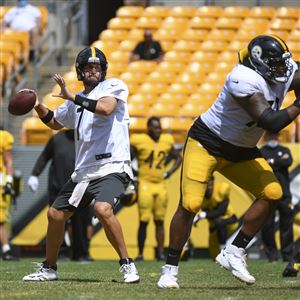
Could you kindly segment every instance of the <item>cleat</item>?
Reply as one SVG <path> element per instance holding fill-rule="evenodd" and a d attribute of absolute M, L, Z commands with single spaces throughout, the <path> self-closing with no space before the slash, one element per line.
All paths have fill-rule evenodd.
<path fill-rule="evenodd" d="M 140 280 L 137 269 L 136 268 L 134 263 L 132 261 L 131 263 L 125 264 L 122 265 L 119 270 L 121 272 L 124 274 L 124 282 L 127 283 L 138 283 Z"/>
<path fill-rule="evenodd" d="M 143 255 L 141 254 L 139 254 L 134 260 L 135 262 L 144 261 Z"/>
<path fill-rule="evenodd" d="M 296 263 L 293 261 L 291 261 L 286 267 L 283 272 L 282 275 L 284 277 L 297 277 L 297 275 L 300 269 L 300 263 Z"/>
<path fill-rule="evenodd" d="M 245 257 L 246 257 L 244 248 L 239 248 L 233 245 L 229 245 L 224 250 L 223 248 L 216 258 L 216 263 L 217 263 L 223 268 L 229 271 L 239 280 L 248 284 L 254 284 L 255 282 L 255 278 L 248 272 Z"/>
<path fill-rule="evenodd" d="M 166 289 L 169 288 L 179 288 L 179 286 L 177 282 L 178 268 L 178 266 L 168 265 L 166 265 L 161 268 L 161 276 L 157 284 L 158 288 Z"/>
<path fill-rule="evenodd" d="M 23 277 L 23 281 L 51 281 L 58 280 L 58 276 L 57 271 L 53 268 L 49 267 L 45 267 L 45 263 L 37 263 L 35 264 L 39 267 L 38 268 L 35 272 L 30 274 Z"/>
<path fill-rule="evenodd" d="M 163 254 L 165 253 L 160 253 L 159 255 L 158 253 L 157 260 L 158 261 L 165 261 L 166 259 L 165 255 Z"/>
<path fill-rule="evenodd" d="M 5 261 L 16 261 L 19 259 L 13 255 L 12 254 L 10 250 L 5 252 L 2 254 L 2 259 Z"/>

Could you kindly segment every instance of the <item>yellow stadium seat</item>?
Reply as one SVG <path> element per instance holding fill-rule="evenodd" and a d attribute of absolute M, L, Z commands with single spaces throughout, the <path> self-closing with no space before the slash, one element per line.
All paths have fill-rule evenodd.
<path fill-rule="evenodd" d="M 21 44 L 16 41 L 11 40 L 5 41 L 4 41 L 0 39 L 0 52 L 7 52 L 13 55 L 15 63 L 18 64 L 22 63 L 22 54 Z"/>
<path fill-rule="evenodd" d="M 213 28 L 215 25 L 216 19 L 207 17 L 199 17 L 195 16 L 197 17 L 192 18 L 189 23 L 189 27 L 193 29 L 205 29 L 209 30 Z"/>
<path fill-rule="evenodd" d="M 296 29 L 292 30 L 289 34 L 288 39 L 290 41 L 299 41 L 300 39 L 300 29 Z"/>
<path fill-rule="evenodd" d="M 231 63 L 237 63 L 237 55 L 231 51 L 225 51 L 221 52 L 218 56 L 217 61 L 218 63 L 222 62 Z"/>
<path fill-rule="evenodd" d="M 244 18 L 248 16 L 249 12 L 249 8 L 246 6 L 228 6 L 223 8 L 222 17 L 233 18 Z"/>
<path fill-rule="evenodd" d="M 223 86 L 223 84 L 217 83 L 216 84 L 212 83 L 203 83 L 196 91 L 196 93 L 204 94 L 205 93 L 209 94 L 218 95 L 220 92 Z"/>
<path fill-rule="evenodd" d="M 42 33 L 46 32 L 48 24 L 48 10 L 46 6 L 38 6 L 36 7 L 40 10 L 41 14 L 41 25 Z"/>
<path fill-rule="evenodd" d="M 76 82 L 78 81 L 77 74 L 77 73 L 73 71 L 70 71 L 66 73 L 63 76 L 63 77 L 65 80 L 65 81 L 67 84 Z"/>
<path fill-rule="evenodd" d="M 186 103 L 197 104 L 207 105 L 206 106 L 206 107 L 210 107 L 216 99 L 216 94 L 214 93 L 192 93 L 188 98 Z"/>
<path fill-rule="evenodd" d="M 161 122 L 162 128 L 163 130 L 172 134 L 176 143 L 184 144 L 187 136 L 187 133 L 189 129 L 193 123 L 193 119 L 191 118 L 171 117 L 164 117 L 166 118 L 161 118 Z"/>
<path fill-rule="evenodd" d="M 7 12 L 9 12 L 7 11 L 13 7 L 11 6 L 0 6 L 0 20 L 2 20 Z"/>
<path fill-rule="evenodd" d="M 216 52 L 221 52 L 227 49 L 228 45 L 229 44 L 225 41 L 212 40 L 208 40 L 201 43 L 200 46 L 199 50 L 205 51 Z"/>
<path fill-rule="evenodd" d="M 42 99 L 42 103 L 48 108 L 52 110 L 54 110 L 65 102 L 65 100 L 61 98 L 55 97 L 52 96 L 53 93 L 47 93 Z"/>
<path fill-rule="evenodd" d="M 145 8 L 143 12 L 143 16 L 150 17 L 164 18 L 168 16 L 171 8 L 166 6 L 149 6 Z"/>
<path fill-rule="evenodd" d="M 165 52 L 169 51 L 173 49 L 174 43 L 173 41 L 163 40 L 161 41 L 160 42 L 161 46 L 164 52 Z"/>
<path fill-rule="evenodd" d="M 190 58 L 190 62 L 202 62 L 207 63 L 205 62 L 212 64 L 216 62 L 218 55 L 218 53 L 213 51 L 204 51 L 200 50 L 193 53 Z"/>
<path fill-rule="evenodd" d="M 190 40 L 178 40 L 178 41 L 174 43 L 173 50 L 177 51 L 194 52 L 198 50 L 199 50 L 200 44 L 201 43 L 196 41 Z"/>
<path fill-rule="evenodd" d="M 120 74 L 126 71 L 127 67 L 127 63 L 121 62 L 112 62 L 114 63 L 110 63 L 108 67 L 108 72 L 116 74 L 117 74 L 121 75 Z"/>
<path fill-rule="evenodd" d="M 167 71 L 175 73 L 180 73 L 185 68 L 185 64 L 181 62 L 171 61 L 164 61 L 159 64 L 158 65 L 156 69 L 158 71 Z"/>
<path fill-rule="evenodd" d="M 174 82 L 175 78 L 176 78 L 176 74 L 168 71 L 161 72 L 157 71 L 154 71 L 150 73 L 146 79 L 146 82 L 157 83 L 165 83 L 169 84 L 173 82 Z"/>
<path fill-rule="evenodd" d="M 192 83 L 201 84 L 205 80 L 206 74 L 204 70 L 202 69 L 201 68 L 199 72 L 197 72 L 185 71 L 178 75 L 176 79 L 176 82 L 181 83 Z"/>
<path fill-rule="evenodd" d="M 100 50 L 108 57 L 110 57 L 110 55 L 113 51 L 117 51 L 119 46 L 119 42 L 118 41 L 114 41 L 106 40 L 105 41 L 101 40 L 97 40 L 93 42 L 91 46 L 94 47 L 98 48 Z"/>
<path fill-rule="evenodd" d="M 181 106 L 186 103 L 188 95 L 184 93 L 173 94 L 175 93 L 164 93 L 159 96 L 159 103 L 166 104 L 168 104 L 172 103 L 176 105 L 177 106 Z"/>
<path fill-rule="evenodd" d="M 160 28 L 162 23 L 162 19 L 157 17 L 140 17 L 136 22 L 135 26 L 137 27 L 135 28 L 142 28 L 147 29 L 145 28 L 152 29 L 156 29 Z"/>
<path fill-rule="evenodd" d="M 181 37 L 179 37 L 183 40 L 201 41 L 204 41 L 208 35 L 209 30 L 203 29 L 188 29 L 183 32 Z"/>
<path fill-rule="evenodd" d="M 179 114 L 182 117 L 186 117 L 195 118 L 207 110 L 207 107 L 205 105 L 201 104 L 197 104 L 187 103 L 180 109 Z"/>
<path fill-rule="evenodd" d="M 235 30 L 239 29 L 242 23 L 242 19 L 238 18 L 233 18 L 221 17 L 216 21 L 215 26 L 216 28 L 225 29 L 231 29 Z"/>
<path fill-rule="evenodd" d="M 154 71 L 157 67 L 158 66 L 157 62 L 153 61 L 139 60 L 140 61 L 135 61 L 130 63 L 127 67 L 127 71 L 136 72 L 150 73 L 150 72 Z"/>
<path fill-rule="evenodd" d="M 296 24 L 294 29 L 300 29 L 300 19 L 297 19 L 296 22 Z"/>
<path fill-rule="evenodd" d="M 229 73 L 238 61 L 238 56 L 236 53 L 236 62 L 218 62 L 214 67 L 213 72 L 219 72 L 221 74 Z"/>
<path fill-rule="evenodd" d="M 127 107 L 128 109 L 129 115 L 133 117 L 147 117 L 149 112 L 150 106 L 144 103 L 138 103 L 140 104 L 132 103 L 128 103 Z"/>
<path fill-rule="evenodd" d="M 16 41 L 21 44 L 22 50 L 22 58 L 25 63 L 29 62 L 28 61 L 29 55 L 29 33 L 27 32 L 21 32 L 10 30 L 6 30 L 3 32 L 1 32 L 0 36 L 0 40 L 7 41 Z"/>
<path fill-rule="evenodd" d="M 208 83 L 213 83 L 224 84 L 225 81 L 227 76 L 228 72 L 222 72 L 221 73 L 222 69 L 220 70 L 218 66 L 217 66 L 214 72 L 209 73 L 205 78 L 205 82 Z"/>
<path fill-rule="evenodd" d="M 146 132 L 147 128 L 147 118 L 135 117 L 131 117 L 130 120 L 129 131 L 130 129 L 130 134 L 135 133 Z"/>
<path fill-rule="evenodd" d="M 249 12 L 249 17 L 256 18 L 261 18 L 272 19 L 275 14 L 276 11 L 274 7 L 268 6 L 254 6 L 256 7 L 252 7 Z"/>
<path fill-rule="evenodd" d="M 128 99 L 128 103 L 134 104 L 138 104 L 142 103 L 146 105 L 150 106 L 157 102 L 157 94 L 147 94 L 145 93 L 141 94 L 139 93 L 135 93 L 137 94 L 130 95 Z"/>
<path fill-rule="evenodd" d="M 189 19 L 188 18 L 184 18 L 178 17 L 178 18 L 170 16 L 170 17 L 165 18 L 161 25 L 161 28 L 168 29 L 175 29 L 180 30 L 180 29 L 184 30 L 188 28 Z"/>
<path fill-rule="evenodd" d="M 289 36 L 289 32 L 287 31 L 281 30 L 277 30 L 269 29 L 264 33 L 266 34 L 270 35 L 269 34 L 275 35 L 279 37 L 283 40 L 285 41 L 287 40 Z"/>
<path fill-rule="evenodd" d="M 67 86 L 71 93 L 78 93 L 84 90 L 84 87 L 82 81 L 75 81 L 67 84 Z M 53 87 L 52 92 L 54 94 L 59 94 L 61 89 L 60 88 L 58 84 L 57 84 Z"/>
<path fill-rule="evenodd" d="M 215 18 L 215 19 L 219 18 L 222 14 L 223 10 L 222 7 L 218 6 L 200 6 L 197 10 L 196 12 L 196 16 L 200 17 L 204 17 Z"/>
<path fill-rule="evenodd" d="M 194 83 L 180 83 L 176 82 L 176 83 L 171 84 L 166 91 L 167 93 L 171 93 L 175 94 L 179 93 L 183 94 L 182 93 L 189 95 L 196 91 L 198 89 L 198 85 Z"/>
<path fill-rule="evenodd" d="M 173 62 L 185 63 L 188 62 L 191 54 L 191 52 L 174 51 L 170 50 L 172 51 L 168 51 L 164 56 L 164 61 Z"/>
<path fill-rule="evenodd" d="M 127 85 L 129 91 L 129 95 L 133 95 L 133 94 L 137 93 L 140 88 L 140 84 L 136 82 L 128 82 Z"/>
<path fill-rule="evenodd" d="M 107 26 L 109 29 L 127 29 L 125 30 L 131 29 L 135 27 L 136 19 L 132 18 L 118 17 L 114 17 L 116 18 L 111 18 L 108 23 Z"/>
<path fill-rule="evenodd" d="M 169 16 L 176 17 L 183 17 L 190 18 L 195 16 L 197 9 L 196 7 L 190 6 L 176 6 L 172 8 L 169 13 Z"/>
<path fill-rule="evenodd" d="M 257 28 L 253 29 L 241 29 L 237 31 L 233 39 L 231 40 L 245 41 L 249 42 L 255 37 L 258 35 L 264 34 L 265 32 L 265 28 Z"/>
<path fill-rule="evenodd" d="M 178 117 L 179 115 L 179 111 L 180 107 L 172 103 L 165 104 L 159 103 L 155 103 L 151 108 L 149 112 L 149 115 L 160 117 Z"/>
<path fill-rule="evenodd" d="M 268 28 L 269 24 L 269 20 L 268 19 L 260 18 L 262 19 L 256 18 L 251 17 L 244 19 L 241 25 L 240 24 L 240 29 L 247 30 L 254 30 L 263 32 Z"/>
<path fill-rule="evenodd" d="M 99 35 L 99 39 L 103 41 L 117 41 L 119 42 L 127 38 L 128 32 L 128 30 L 120 29 L 104 29 Z"/>
<path fill-rule="evenodd" d="M 298 19 L 300 14 L 300 10 L 299 7 L 281 7 L 277 8 L 275 15 L 276 18 Z"/>
<path fill-rule="evenodd" d="M 110 58 L 110 63 L 116 62 L 121 63 L 121 62 L 126 63 L 128 63 L 129 59 L 129 55 L 130 53 L 126 51 L 122 51 L 118 50 L 119 51 L 115 51 L 111 53 Z"/>
<path fill-rule="evenodd" d="M 228 51 L 232 51 L 237 52 L 246 47 L 247 47 L 250 41 L 243 41 L 235 40 L 230 43 L 229 44 L 228 48 L 227 49 Z"/>
<path fill-rule="evenodd" d="M 39 118 L 35 117 L 28 117 L 23 121 L 22 125 L 21 134 L 22 144 L 46 144 L 53 134 L 53 131 L 44 124 Z"/>
<path fill-rule="evenodd" d="M 135 40 L 137 42 L 143 40 L 144 34 L 144 29 L 140 29 L 134 28 L 135 29 L 131 29 L 128 34 L 127 39 L 130 40 Z"/>
<path fill-rule="evenodd" d="M 126 83 L 139 83 L 139 84 L 143 83 L 146 79 L 147 75 L 145 73 L 139 72 L 132 72 L 129 71 L 125 72 L 120 75 L 120 79 L 121 79 Z"/>
<path fill-rule="evenodd" d="M 14 69 L 14 58 L 12 54 L 8 52 L 0 52 L 0 65 L 2 65 L 4 69 L 3 75 L 3 79 L 6 80 L 13 71 Z"/>
<path fill-rule="evenodd" d="M 177 29 L 171 28 L 170 29 L 164 28 L 160 28 L 153 34 L 154 39 L 161 41 L 177 41 L 180 37 L 182 34 L 184 29 L 182 28 L 175 28 Z"/>
<path fill-rule="evenodd" d="M 293 53 L 293 59 L 296 61 L 300 61 L 300 52 L 297 52 Z"/>
<path fill-rule="evenodd" d="M 287 19 L 273 18 L 275 19 L 271 20 L 269 28 L 275 30 L 285 30 L 289 31 L 293 29 L 294 28 L 296 24 L 296 20 L 292 19 Z"/>
<path fill-rule="evenodd" d="M 194 74 L 194 76 L 198 76 L 198 74 L 202 74 L 203 75 L 208 73 L 212 71 L 214 67 L 214 63 L 201 61 L 201 62 L 196 61 L 192 62 L 194 60 L 191 60 L 191 64 L 187 65 L 184 71 L 187 72 Z"/>
<path fill-rule="evenodd" d="M 235 33 L 235 31 L 230 29 L 214 29 L 210 31 L 208 37 L 209 40 L 225 41 L 229 41 L 228 42 L 234 39 Z"/>
<path fill-rule="evenodd" d="M 159 94 L 166 92 L 168 85 L 164 83 L 151 83 L 145 82 L 139 87 L 138 92 L 141 93 Z"/>
<path fill-rule="evenodd" d="M 119 50 L 127 52 L 130 52 L 134 50 L 137 44 L 137 41 L 133 40 L 125 40 L 121 42 L 119 46 Z"/>
<path fill-rule="evenodd" d="M 300 50 L 300 41 L 289 41 L 287 44 L 288 47 L 291 53 L 294 53 L 298 52 L 299 54 Z"/>
<path fill-rule="evenodd" d="M 116 14 L 117 17 L 130 18 L 137 18 L 141 16 L 142 16 L 144 9 L 142 6 L 121 6 L 121 7 L 117 9 Z"/>

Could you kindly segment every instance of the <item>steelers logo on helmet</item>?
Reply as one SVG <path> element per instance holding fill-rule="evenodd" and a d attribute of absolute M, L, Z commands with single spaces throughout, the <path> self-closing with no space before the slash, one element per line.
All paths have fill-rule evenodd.
<path fill-rule="evenodd" d="M 258 45 L 257 45 L 253 47 L 251 51 L 251 53 L 253 57 L 258 59 L 261 58 L 262 54 L 262 48 Z"/>
<path fill-rule="evenodd" d="M 291 55 L 287 46 L 283 40 L 278 37 L 274 35 L 264 35 L 255 37 L 249 44 L 248 47 L 249 58 L 250 67 L 258 73 L 265 79 L 268 81 L 276 83 L 284 83 L 288 81 L 291 75 L 293 70 L 293 66 L 290 61 Z"/>
<path fill-rule="evenodd" d="M 102 51 L 95 47 L 88 47 L 79 52 L 77 56 L 75 66 L 78 80 L 80 81 L 84 81 L 85 79 L 85 75 L 83 70 L 84 66 L 90 63 L 96 64 L 100 64 L 101 68 L 101 75 L 99 81 L 100 82 L 105 80 L 108 64 L 105 55 Z"/>

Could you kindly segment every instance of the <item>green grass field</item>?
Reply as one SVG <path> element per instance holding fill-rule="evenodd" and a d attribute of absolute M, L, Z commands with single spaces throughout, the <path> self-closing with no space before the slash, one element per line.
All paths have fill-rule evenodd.
<path fill-rule="evenodd" d="M 23 282 L 22 277 L 34 270 L 34 265 L 30 263 L 40 259 L 23 259 L 16 262 L 0 261 L 0 299 L 53 299 L 57 300 L 68 299 L 105 299 L 109 300 L 120 299 L 152 299 L 225 299 L 231 300 L 238 299 L 276 299 L 291 300 L 300 299 L 300 277 L 289 279 L 282 279 L 281 274 L 285 264 L 281 262 L 271 263 L 264 261 L 254 260 L 250 262 L 249 271 L 256 277 L 257 281 L 254 285 L 248 286 L 233 278 L 229 272 L 222 269 L 209 259 L 195 259 L 180 263 L 180 273 L 179 278 L 180 290 L 161 290 L 156 287 L 160 269 L 162 263 L 154 261 L 137 262 L 141 280 L 139 284 L 126 285 L 122 283 L 122 274 L 118 272 L 118 263 L 114 261 L 99 261 L 88 263 L 80 263 L 67 261 L 59 262 L 59 272 L 60 280 L 53 282 Z"/>

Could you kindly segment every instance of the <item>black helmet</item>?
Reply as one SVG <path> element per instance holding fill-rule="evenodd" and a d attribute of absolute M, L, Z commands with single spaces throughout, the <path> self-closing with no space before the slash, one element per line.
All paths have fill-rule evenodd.
<path fill-rule="evenodd" d="M 248 59 L 251 67 L 258 73 L 267 80 L 277 83 L 283 83 L 287 82 L 292 73 L 293 67 L 289 60 L 292 56 L 287 46 L 283 40 L 278 37 L 274 35 L 264 35 L 255 37 L 249 44 L 248 47 Z"/>
<path fill-rule="evenodd" d="M 83 66 L 88 63 L 99 63 L 101 66 L 101 77 L 100 81 L 104 81 L 106 76 L 106 72 L 108 67 L 108 64 L 105 56 L 103 52 L 97 48 L 95 47 L 88 47 L 90 48 L 86 48 L 79 52 L 76 59 L 76 66 L 75 64 L 78 81 L 82 81 L 84 79 L 83 70 Z"/>

